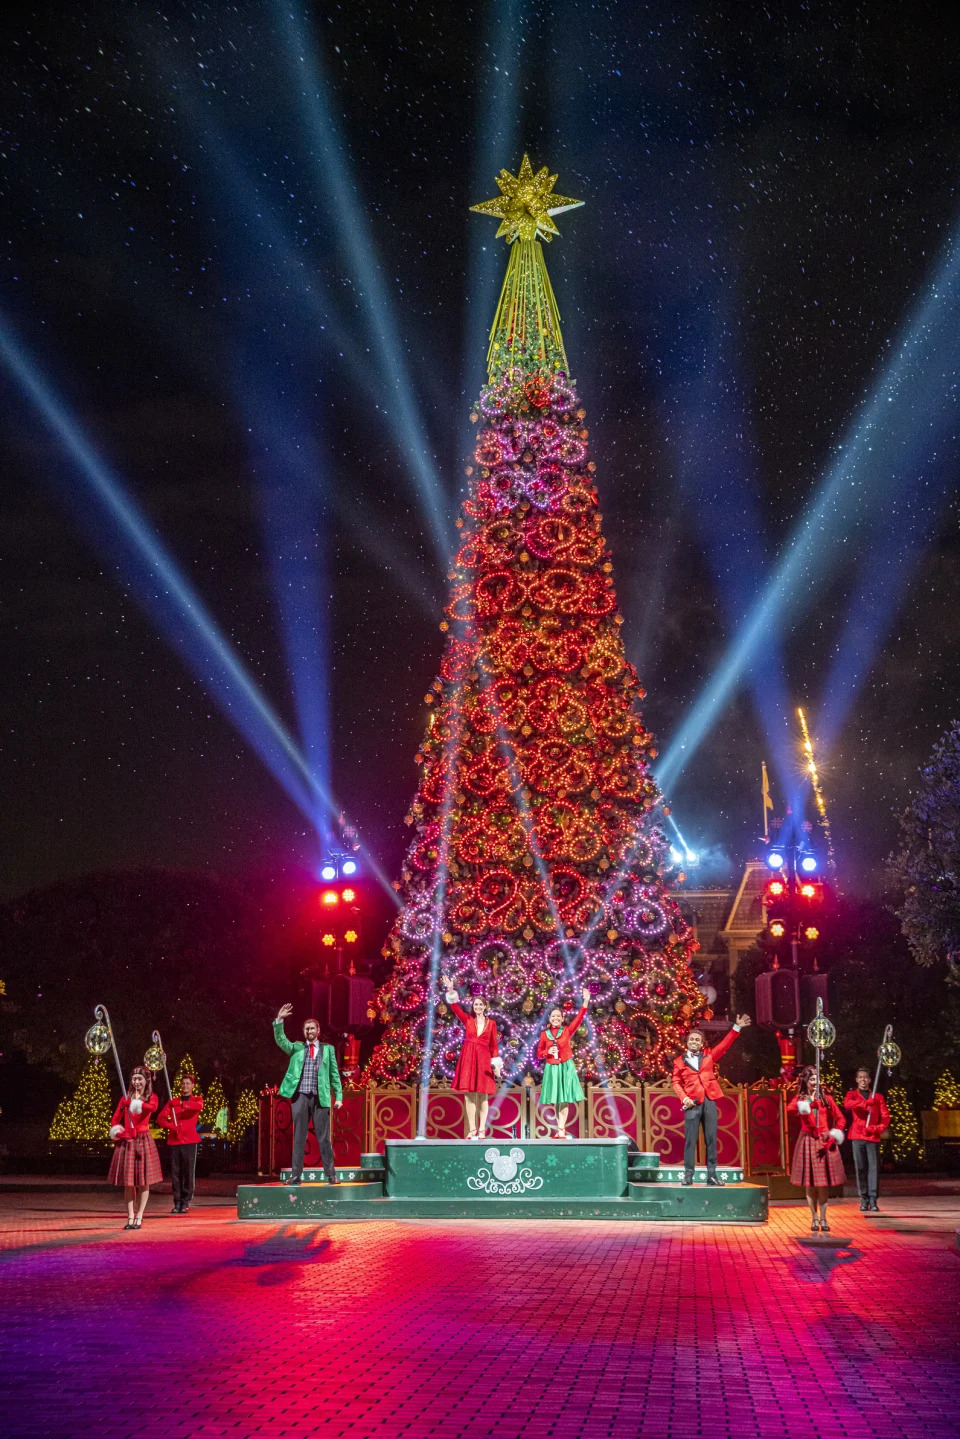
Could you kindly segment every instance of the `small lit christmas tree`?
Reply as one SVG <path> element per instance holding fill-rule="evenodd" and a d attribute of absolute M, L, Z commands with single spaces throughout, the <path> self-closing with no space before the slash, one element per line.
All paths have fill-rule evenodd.
<path fill-rule="evenodd" d="M 49 1139 L 59 1141 L 75 1140 L 96 1141 L 108 1141 L 113 1108 L 106 1067 L 99 1056 L 92 1056 L 85 1066 L 73 1096 L 63 1099 L 57 1109 L 49 1133 Z"/>
<path fill-rule="evenodd" d="M 257 1122 L 259 1115 L 259 1106 L 256 1094 L 252 1089 L 243 1089 L 237 1101 L 235 1116 L 230 1120 L 227 1129 L 227 1139 L 231 1142 L 238 1142 L 250 1127 Z"/>
<path fill-rule="evenodd" d="M 947 1108 L 960 1108 L 960 1084 L 949 1070 L 945 1070 L 936 1080 L 933 1104 L 934 1109 Z"/>
<path fill-rule="evenodd" d="M 830 1058 L 821 1058 L 821 1087 L 830 1093 L 838 1103 L 842 1103 L 844 1091 L 841 1075 L 834 1059 Z"/>
<path fill-rule="evenodd" d="M 214 1132 L 219 1132 L 226 1129 L 229 1122 L 229 1112 L 225 1095 L 222 1084 L 218 1076 L 214 1076 L 206 1095 L 200 1117 L 199 1123 Z M 222 1118 L 225 1110 L 227 1118 Z"/>
<path fill-rule="evenodd" d="M 905 1163 L 911 1160 L 922 1158 L 922 1154 L 917 1117 L 904 1088 L 898 1085 L 891 1088 L 886 1096 L 890 1115 L 890 1121 L 892 1156 L 896 1163 Z"/>
<path fill-rule="evenodd" d="M 181 1094 L 181 1081 L 185 1074 L 196 1074 L 195 1066 L 190 1055 L 186 1053 L 181 1060 L 172 1084 L 173 1095 L 179 1097 Z M 200 1089 L 199 1078 L 195 1086 L 195 1093 L 199 1094 Z"/>

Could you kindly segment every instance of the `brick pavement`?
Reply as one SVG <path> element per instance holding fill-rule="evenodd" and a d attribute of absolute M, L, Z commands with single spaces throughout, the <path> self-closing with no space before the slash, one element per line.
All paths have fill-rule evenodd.
<path fill-rule="evenodd" d="M 112 1195 L 0 1195 L 0 1432 L 9 1439 L 90 1434 L 100 1439 L 226 1439 L 387 1435 L 405 1439 L 465 1436 L 708 1439 L 854 1439 L 960 1435 L 960 1264 L 953 1231 L 960 1220 L 956 1199 L 896 1197 L 881 1220 L 868 1223 L 850 1201 L 832 1207 L 833 1232 L 850 1234 L 853 1246 L 834 1255 L 803 1248 L 804 1211 L 776 1207 L 766 1229 L 584 1222 L 242 1224 L 216 1199 L 185 1220 L 170 1218 L 161 1198 L 139 1234 L 125 1233 Z"/>

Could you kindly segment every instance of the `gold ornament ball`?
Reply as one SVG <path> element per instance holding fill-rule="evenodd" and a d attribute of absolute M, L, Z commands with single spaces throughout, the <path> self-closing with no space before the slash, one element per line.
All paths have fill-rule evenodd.
<path fill-rule="evenodd" d="M 110 1032 L 108 1028 L 103 1022 L 98 1020 L 86 1033 L 84 1042 L 87 1049 L 91 1054 L 99 1056 L 104 1054 L 110 1049 Z"/>
<path fill-rule="evenodd" d="M 809 1042 L 817 1048 L 823 1050 L 833 1045 L 836 1039 L 836 1029 L 830 1020 L 821 1014 L 816 1017 L 807 1027 L 807 1035 Z"/>
<path fill-rule="evenodd" d="M 152 1072 L 157 1073 L 162 1070 L 166 1061 L 166 1057 L 164 1051 L 157 1045 L 151 1045 L 145 1053 L 143 1062 L 146 1068 Z"/>
<path fill-rule="evenodd" d="M 880 1047 L 878 1051 L 878 1056 L 884 1066 L 889 1070 L 899 1065 L 902 1055 L 900 1047 L 893 1040 L 887 1040 Z"/>

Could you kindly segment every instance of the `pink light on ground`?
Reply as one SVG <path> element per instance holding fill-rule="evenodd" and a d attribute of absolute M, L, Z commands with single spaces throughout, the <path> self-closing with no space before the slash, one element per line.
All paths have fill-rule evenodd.
<path fill-rule="evenodd" d="M 8 1439 L 44 1434 L 224 1439 L 365 1436 L 589 1436 L 733 1439 L 955 1435 L 960 1433 L 960 1266 L 949 1227 L 916 1216 L 919 1201 L 899 1201 L 912 1219 L 866 1222 L 850 1202 L 830 1209 L 835 1228 L 853 1236 L 853 1248 L 836 1255 L 803 1250 L 795 1241 L 805 1228 L 801 1209 L 776 1209 L 763 1229 L 603 1223 L 239 1224 L 227 1207 L 198 1208 L 187 1220 L 169 1218 L 160 1195 L 141 1235 L 124 1234 L 113 1195 L 0 1197 L 0 1351 L 4 1355 L 0 1426 Z"/>

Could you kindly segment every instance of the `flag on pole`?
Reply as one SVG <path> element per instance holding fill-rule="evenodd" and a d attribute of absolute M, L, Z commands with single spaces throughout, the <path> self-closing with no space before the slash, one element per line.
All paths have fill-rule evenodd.
<path fill-rule="evenodd" d="M 772 811 L 774 807 L 770 792 L 768 776 L 765 762 L 762 762 L 762 786 L 763 808 L 764 838 L 769 838 L 768 811 Z"/>

